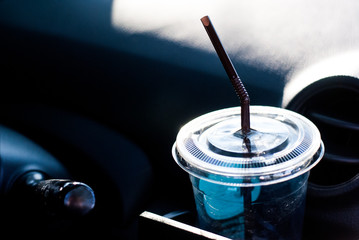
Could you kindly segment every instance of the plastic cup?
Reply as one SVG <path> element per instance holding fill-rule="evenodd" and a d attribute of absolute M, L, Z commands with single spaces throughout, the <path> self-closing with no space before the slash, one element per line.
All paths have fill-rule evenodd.
<path fill-rule="evenodd" d="M 172 151 L 175 160 L 179 166 L 189 173 L 192 184 L 198 216 L 199 227 L 230 238 L 239 239 L 301 239 L 307 184 L 310 169 L 318 163 L 324 154 L 324 147 L 318 130 L 314 124 L 304 117 L 296 113 L 280 108 L 257 106 L 251 106 L 251 132 L 245 136 L 241 131 L 241 115 L 240 107 L 224 109 L 203 115 L 191 121 L 180 129 Z"/>

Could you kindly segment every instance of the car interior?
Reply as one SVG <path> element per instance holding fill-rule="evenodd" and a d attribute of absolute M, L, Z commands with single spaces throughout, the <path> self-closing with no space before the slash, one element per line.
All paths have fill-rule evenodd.
<path fill-rule="evenodd" d="M 99 237 L 108 239 L 210 239 L 201 235 L 188 235 L 185 230 L 152 221 L 143 217 L 144 211 L 196 227 L 196 211 L 191 184 L 187 173 L 176 164 L 171 153 L 178 132 L 183 125 L 201 115 L 217 110 L 242 105 L 231 84 L 200 20 L 205 15 L 210 16 L 223 44 L 248 92 L 253 106 L 258 105 L 285 108 L 307 117 L 318 127 L 325 147 L 324 158 L 310 171 L 303 230 L 303 239 L 359 239 L 359 29 L 359 4 L 354 1 L 288 1 L 280 0 L 228 1 L 98 0 L 57 0 L 19 1 L 1 0 L 0 5 L 0 207 L 3 236 L 47 238 L 70 238 Z M 75 199 L 78 193 L 87 198 L 85 205 L 78 206 L 69 198 L 68 191 Z"/>

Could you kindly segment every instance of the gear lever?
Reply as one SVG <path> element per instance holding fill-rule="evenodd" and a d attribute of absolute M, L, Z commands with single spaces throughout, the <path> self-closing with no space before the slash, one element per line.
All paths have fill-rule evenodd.
<path fill-rule="evenodd" d="M 44 207 L 47 212 L 54 215 L 57 214 L 63 214 L 64 212 L 77 215 L 84 215 L 94 208 L 95 204 L 95 198 L 94 191 L 87 185 L 83 183 L 66 179 L 46 179 L 46 175 L 38 171 L 32 171 L 23 175 L 18 181 L 17 186 L 25 190 L 27 194 L 31 195 L 35 200 L 38 203 Z"/>

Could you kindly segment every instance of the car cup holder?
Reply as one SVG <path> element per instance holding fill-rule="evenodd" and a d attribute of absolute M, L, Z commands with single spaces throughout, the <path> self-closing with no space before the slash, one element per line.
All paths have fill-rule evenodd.
<path fill-rule="evenodd" d="M 317 126 L 321 133 L 323 141 L 326 147 L 326 151 L 322 160 L 311 172 L 309 180 L 307 195 L 307 202 L 304 239 L 350 239 L 359 239 L 359 133 L 359 79 L 347 76 L 333 76 L 316 81 L 298 92 L 284 107 L 297 112 L 305 116 L 309 119 Z"/>

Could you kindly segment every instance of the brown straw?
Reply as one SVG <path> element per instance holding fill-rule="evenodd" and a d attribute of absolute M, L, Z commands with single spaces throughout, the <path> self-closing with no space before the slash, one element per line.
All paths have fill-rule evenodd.
<path fill-rule="evenodd" d="M 242 131 L 245 135 L 250 132 L 250 110 L 249 112 L 250 101 L 249 96 L 233 65 L 220 40 L 208 16 L 204 16 L 206 17 L 201 18 L 201 23 L 202 22 L 217 53 L 228 76 L 229 77 L 234 88 L 241 101 L 241 123 Z"/>

